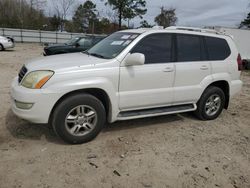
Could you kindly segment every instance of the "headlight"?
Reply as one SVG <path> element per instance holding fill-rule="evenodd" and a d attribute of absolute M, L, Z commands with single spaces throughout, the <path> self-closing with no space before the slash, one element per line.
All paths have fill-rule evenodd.
<path fill-rule="evenodd" d="M 52 71 L 33 71 L 35 72 L 31 72 L 26 75 L 21 84 L 23 86 L 27 88 L 34 89 L 39 89 L 53 76 L 54 72 Z"/>

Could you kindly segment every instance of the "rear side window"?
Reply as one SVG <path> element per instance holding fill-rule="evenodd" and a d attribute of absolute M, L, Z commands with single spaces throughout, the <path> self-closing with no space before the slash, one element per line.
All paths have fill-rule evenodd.
<path fill-rule="evenodd" d="M 141 53 L 145 55 L 145 64 L 164 63 L 171 62 L 172 56 L 171 58 L 172 50 L 172 35 L 170 34 L 153 34 L 146 37 L 139 42 L 131 52 L 132 53 Z"/>
<path fill-rule="evenodd" d="M 88 48 L 92 46 L 92 39 L 90 38 L 83 38 L 81 39 L 77 42 L 81 45 L 80 46 Z"/>
<path fill-rule="evenodd" d="M 224 60 L 231 55 L 231 51 L 226 40 L 224 39 L 212 37 L 205 37 L 206 44 L 208 51 L 209 60 L 216 61 L 220 60 Z"/>
<path fill-rule="evenodd" d="M 204 59 L 205 53 L 204 47 L 201 36 L 187 35 L 178 34 L 177 37 L 177 61 L 180 62 L 196 61 L 200 61 Z"/>
<path fill-rule="evenodd" d="M 98 38 L 94 38 L 93 43 L 94 44 L 95 44 L 101 41 L 103 38 L 97 37 Z"/>

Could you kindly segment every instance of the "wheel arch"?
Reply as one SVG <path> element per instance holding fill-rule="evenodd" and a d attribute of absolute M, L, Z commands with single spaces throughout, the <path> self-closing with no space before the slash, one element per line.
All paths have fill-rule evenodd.
<path fill-rule="evenodd" d="M 80 89 L 72 91 L 69 92 L 65 94 L 60 98 L 57 101 L 53 107 L 50 113 L 49 120 L 49 122 L 50 124 L 55 110 L 58 105 L 65 99 L 71 96 L 78 94 L 83 94 L 83 93 L 92 95 L 94 96 L 101 101 L 105 108 L 107 120 L 110 122 L 112 117 L 112 106 L 110 98 L 107 93 L 107 92 L 102 89 L 98 88 L 90 88 L 86 89 Z"/>
<path fill-rule="evenodd" d="M 224 91 L 225 97 L 226 99 L 224 108 L 227 109 L 228 109 L 229 105 L 230 97 L 230 86 L 228 82 L 229 81 L 223 80 L 218 80 L 220 81 L 216 81 L 207 86 L 207 88 L 206 89 L 212 86 L 218 87 L 218 88 L 222 89 L 223 93 Z"/>

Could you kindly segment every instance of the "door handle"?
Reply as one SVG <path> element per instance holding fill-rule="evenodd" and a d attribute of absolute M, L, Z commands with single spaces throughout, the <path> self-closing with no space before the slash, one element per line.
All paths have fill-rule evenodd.
<path fill-rule="evenodd" d="M 171 67 L 167 67 L 162 71 L 165 72 L 173 72 L 175 70 Z"/>
<path fill-rule="evenodd" d="M 203 67 L 202 65 L 200 69 L 203 70 L 208 70 L 209 69 L 207 65 L 203 65 Z"/>

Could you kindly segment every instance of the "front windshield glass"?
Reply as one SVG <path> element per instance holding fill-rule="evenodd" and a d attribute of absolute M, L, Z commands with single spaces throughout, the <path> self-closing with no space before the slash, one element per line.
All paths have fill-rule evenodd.
<path fill-rule="evenodd" d="M 68 45 L 74 45 L 79 39 L 79 37 L 76 37 L 71 39 L 67 42 L 65 43 Z"/>
<path fill-rule="evenodd" d="M 117 33 L 115 33 L 104 39 L 87 51 L 88 54 L 98 57 L 108 59 L 112 59 L 119 55 L 132 41 L 136 39 L 139 35 L 138 33 L 119 32 Z"/>

